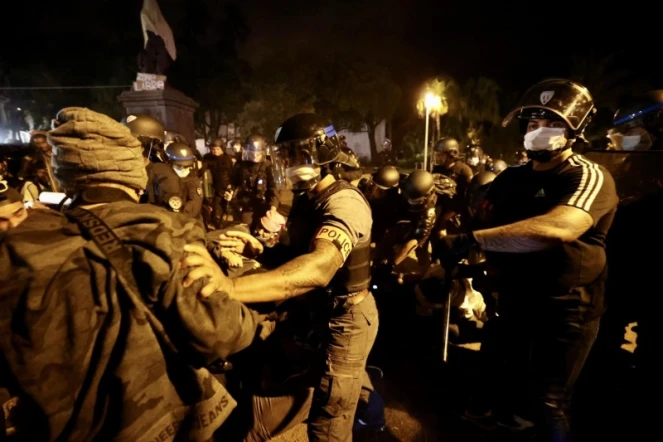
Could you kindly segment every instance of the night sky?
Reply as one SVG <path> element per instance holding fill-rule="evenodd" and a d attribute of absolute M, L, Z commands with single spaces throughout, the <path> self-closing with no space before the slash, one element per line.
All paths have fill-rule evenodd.
<path fill-rule="evenodd" d="M 256 62 L 266 55 L 312 49 L 323 51 L 351 49 L 382 57 L 390 64 L 406 93 L 415 94 L 415 85 L 434 74 L 447 73 L 461 82 L 469 77 L 484 76 L 492 78 L 502 86 L 505 98 L 516 95 L 535 82 L 546 77 L 571 75 L 574 56 L 620 52 L 617 68 L 628 69 L 634 77 L 646 78 L 653 87 L 663 87 L 663 77 L 651 68 L 656 56 L 660 33 L 650 14 L 636 2 L 628 2 L 633 13 L 581 5 L 588 2 L 509 2 L 364 0 L 360 1 L 282 0 L 247 0 L 240 3 L 252 33 L 240 50 L 240 55 L 250 62 Z M 142 0 L 74 0 L 63 2 L 41 1 L 29 2 L 12 0 L 3 3 L 6 13 L 0 33 L 2 40 L 2 58 L 0 64 L 66 72 L 67 84 L 98 84 L 100 76 L 108 76 L 108 67 L 103 63 L 113 56 L 124 56 L 129 64 L 133 64 L 142 41 L 139 16 Z M 160 0 L 159 4 L 183 2 L 187 0 Z M 180 18 L 166 15 L 170 23 Z"/>

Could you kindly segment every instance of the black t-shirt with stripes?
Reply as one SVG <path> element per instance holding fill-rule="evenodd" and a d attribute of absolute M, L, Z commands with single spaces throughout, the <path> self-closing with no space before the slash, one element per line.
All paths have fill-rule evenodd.
<path fill-rule="evenodd" d="M 490 264 L 496 267 L 509 290 L 542 292 L 551 296 L 559 296 L 574 288 L 591 286 L 604 278 L 606 266 L 605 241 L 617 208 L 618 199 L 613 178 L 605 168 L 575 153 L 556 168 L 544 171 L 533 171 L 532 161 L 520 166 L 510 167 L 500 174 L 492 184 L 486 197 L 491 206 L 492 226 L 501 226 L 545 214 L 556 206 L 565 205 L 576 207 L 589 213 L 594 221 L 593 226 L 577 240 L 559 245 L 545 251 L 530 253 L 487 253 Z"/>

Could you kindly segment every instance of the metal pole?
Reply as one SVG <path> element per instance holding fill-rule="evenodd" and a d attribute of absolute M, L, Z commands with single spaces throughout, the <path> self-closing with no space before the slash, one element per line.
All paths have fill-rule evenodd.
<path fill-rule="evenodd" d="M 428 106 L 426 106 L 426 121 L 425 126 L 424 155 L 424 159 L 423 170 L 427 171 L 428 151 L 428 144 L 429 128 L 430 110 Z"/>

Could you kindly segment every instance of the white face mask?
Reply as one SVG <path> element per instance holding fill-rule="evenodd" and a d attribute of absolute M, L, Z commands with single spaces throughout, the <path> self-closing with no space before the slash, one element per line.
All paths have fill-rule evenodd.
<path fill-rule="evenodd" d="M 301 165 L 297 166 L 286 168 L 286 176 L 292 183 L 294 185 L 300 182 L 308 181 L 314 179 L 320 175 L 320 168 L 309 165 Z"/>
<path fill-rule="evenodd" d="M 468 160 L 468 165 L 473 166 L 477 166 L 479 163 L 479 157 L 470 157 Z"/>
<path fill-rule="evenodd" d="M 640 144 L 641 140 L 641 135 L 634 135 L 632 136 L 623 136 L 621 142 L 622 148 L 625 150 L 633 150 Z"/>
<path fill-rule="evenodd" d="M 191 168 L 181 168 L 176 166 L 176 167 L 173 168 L 177 174 L 180 178 L 184 178 L 188 176 L 189 176 L 190 172 L 191 172 Z"/>
<path fill-rule="evenodd" d="M 563 128 L 558 128 L 540 127 L 540 128 L 527 133 L 524 138 L 524 146 L 527 150 L 536 151 L 543 151 L 545 150 L 550 151 L 562 148 L 566 145 L 567 141 L 564 135 L 565 129 Z"/>

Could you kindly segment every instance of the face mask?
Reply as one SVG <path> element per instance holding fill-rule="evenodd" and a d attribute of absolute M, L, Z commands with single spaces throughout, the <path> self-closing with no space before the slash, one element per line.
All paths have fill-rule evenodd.
<path fill-rule="evenodd" d="M 563 128 L 556 128 L 540 127 L 540 128 L 527 133 L 524 138 L 524 147 L 529 151 L 551 151 L 562 148 L 567 144 L 567 140 L 564 135 L 565 129 Z"/>
<path fill-rule="evenodd" d="M 190 174 L 191 170 L 191 168 L 185 168 L 175 167 L 173 168 L 177 174 L 180 178 L 185 178 Z"/>
<path fill-rule="evenodd" d="M 309 181 L 318 177 L 319 177 L 321 172 L 319 167 L 314 167 L 310 165 L 300 165 L 298 166 L 290 167 L 286 169 L 286 175 L 288 179 L 292 182 L 293 186 L 301 182 Z"/>
<path fill-rule="evenodd" d="M 468 159 L 468 165 L 473 166 L 477 166 L 479 163 L 479 158 L 477 157 L 472 157 Z"/>
<path fill-rule="evenodd" d="M 621 141 L 622 147 L 625 150 L 634 150 L 641 142 L 641 135 L 635 135 L 631 136 L 623 136 Z"/>

